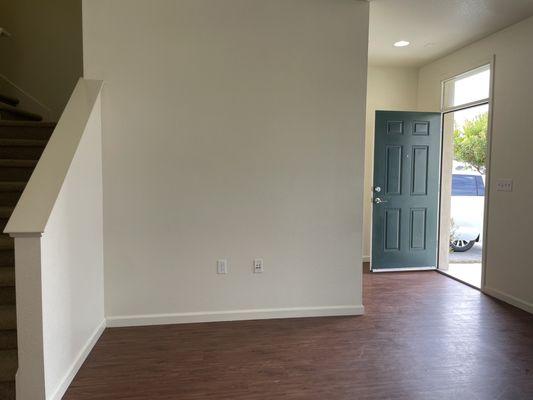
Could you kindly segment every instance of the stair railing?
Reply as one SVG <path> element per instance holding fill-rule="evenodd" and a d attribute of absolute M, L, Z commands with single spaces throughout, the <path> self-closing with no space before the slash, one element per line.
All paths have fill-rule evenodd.
<path fill-rule="evenodd" d="M 0 37 L 4 36 L 7 37 L 12 37 L 12 34 L 6 30 L 4 28 L 0 27 Z"/>

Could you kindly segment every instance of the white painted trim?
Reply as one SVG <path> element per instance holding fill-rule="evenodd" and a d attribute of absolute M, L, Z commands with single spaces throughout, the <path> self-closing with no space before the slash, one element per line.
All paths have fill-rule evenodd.
<path fill-rule="evenodd" d="M 485 286 L 482 290 L 483 293 L 512 305 L 525 311 L 529 313 L 533 314 L 533 303 L 530 303 L 496 289 Z"/>
<path fill-rule="evenodd" d="M 8 235 L 12 238 L 13 238 L 22 237 L 20 238 L 29 237 L 42 237 L 42 233 L 40 232 L 36 232 L 34 233 L 12 233 Z"/>
<path fill-rule="evenodd" d="M 363 256 L 363 262 L 371 262 L 371 256 Z"/>
<path fill-rule="evenodd" d="M 15 379 L 16 391 L 16 398 L 20 400 L 45 400 L 44 345 L 42 312 L 43 308 L 42 297 L 41 250 L 41 237 L 16 237 L 15 241 L 16 305 L 18 356 L 18 368 Z"/>
<path fill-rule="evenodd" d="M 399 267 L 401 268 L 376 268 L 378 269 L 372 268 L 371 271 L 374 272 L 380 273 L 385 272 L 403 272 L 422 271 L 437 270 L 437 267 L 409 267 L 405 268 Z"/>
<path fill-rule="evenodd" d="M 156 314 L 121 316 L 107 316 L 107 327 L 118 327 L 156 325 L 210 322 L 249 320 L 312 317 L 341 316 L 355 316 L 364 314 L 364 306 L 360 305 L 339 305 L 341 306 L 319 307 L 307 307 L 264 309 L 233 310 L 227 311 L 201 312 L 176 313 L 172 314 Z"/>
<path fill-rule="evenodd" d="M 490 97 L 483 99 L 463 104 L 458 106 L 446 108 L 442 111 L 442 114 L 454 113 L 455 112 L 487 104 L 490 102 Z"/>
<path fill-rule="evenodd" d="M 496 61 L 496 55 L 493 53 L 490 65 L 490 70 L 491 78 L 489 92 L 489 109 L 487 133 L 487 144 L 485 166 L 485 192 L 484 205 L 483 228 L 482 258 L 481 265 L 481 290 L 485 289 L 486 279 L 486 275 L 488 259 L 489 227 L 490 204 L 491 196 L 491 185 L 492 169 L 491 162 L 492 158 L 493 128 L 494 106 L 495 99 L 494 98 L 495 77 Z"/>
<path fill-rule="evenodd" d="M 58 386 L 54 392 L 50 397 L 50 400 L 59 400 L 63 397 L 75 376 L 105 329 L 106 327 L 106 320 L 104 319 L 89 338 L 86 343 L 80 351 L 74 361 Z"/>

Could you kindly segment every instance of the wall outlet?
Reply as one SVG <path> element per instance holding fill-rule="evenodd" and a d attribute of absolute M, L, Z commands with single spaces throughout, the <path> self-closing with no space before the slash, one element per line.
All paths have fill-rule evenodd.
<path fill-rule="evenodd" d="M 264 266 L 263 259 L 254 259 L 253 264 L 253 272 L 256 273 L 263 273 L 264 271 Z"/>
<path fill-rule="evenodd" d="M 217 274 L 227 274 L 228 272 L 228 265 L 227 260 L 223 259 L 219 259 L 221 260 L 217 260 Z"/>
<path fill-rule="evenodd" d="M 511 179 L 498 179 L 496 182 L 496 187 L 497 191 L 512 192 L 513 190 L 513 180 Z"/>

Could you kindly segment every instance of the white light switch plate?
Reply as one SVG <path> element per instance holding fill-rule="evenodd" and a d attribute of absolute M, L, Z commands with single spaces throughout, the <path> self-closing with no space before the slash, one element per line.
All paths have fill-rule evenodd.
<path fill-rule="evenodd" d="M 496 182 L 496 187 L 497 191 L 512 192 L 513 190 L 513 180 L 511 179 L 498 179 Z"/>
<path fill-rule="evenodd" d="M 219 259 L 221 260 L 217 260 L 217 274 L 227 274 L 228 272 L 227 264 L 227 260 L 223 259 Z"/>
<path fill-rule="evenodd" d="M 254 273 L 262 273 L 264 272 L 264 268 L 263 259 L 254 259 L 253 266 L 254 270 L 253 268 Z"/>

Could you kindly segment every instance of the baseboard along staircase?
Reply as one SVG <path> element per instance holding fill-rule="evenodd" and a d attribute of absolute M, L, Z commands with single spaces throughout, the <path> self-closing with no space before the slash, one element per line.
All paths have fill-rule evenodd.
<path fill-rule="evenodd" d="M 43 122 L 41 116 L 18 108 L 19 103 L 18 99 L 0 94 L 0 226 L 3 231 L 39 159 L 55 127 L 55 123 Z M 14 247 L 14 240 L 6 234 L 0 233 L 0 400 L 15 400 L 15 376 L 17 369 L 17 340 L 16 325 Z"/>

